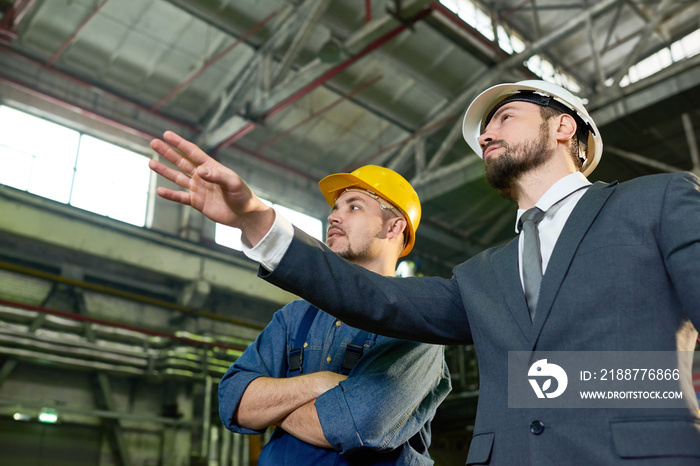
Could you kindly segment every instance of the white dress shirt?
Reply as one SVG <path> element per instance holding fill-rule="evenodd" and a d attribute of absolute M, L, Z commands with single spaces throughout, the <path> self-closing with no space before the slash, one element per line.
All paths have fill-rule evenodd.
<path fill-rule="evenodd" d="M 264 237 L 252 248 L 247 246 L 245 241 L 242 241 L 242 250 L 247 257 L 257 262 L 268 271 L 273 271 L 279 264 L 290 245 L 293 238 L 294 232 L 291 222 L 277 211 L 275 211 L 275 219 L 273 225 Z"/>
<path fill-rule="evenodd" d="M 542 269 L 544 274 L 556 242 L 571 212 L 584 193 L 586 188 L 591 184 L 581 172 L 575 172 L 557 181 L 537 202 L 536 206 L 546 212 L 538 227 L 542 258 Z M 276 268 L 289 247 L 293 237 L 293 228 L 291 222 L 276 211 L 275 220 L 272 227 L 259 243 L 251 248 L 243 244 L 243 252 L 249 258 L 259 263 L 268 271 L 272 271 Z M 523 238 L 520 234 L 519 243 L 519 262 L 520 274 L 522 283 L 522 248 Z M 519 233 L 517 226 L 518 222 L 525 209 L 518 209 L 515 226 L 515 232 Z"/>
<path fill-rule="evenodd" d="M 591 184 L 581 172 L 575 172 L 561 179 L 551 186 L 534 205 L 546 213 L 538 225 L 542 263 L 542 273 L 544 274 L 557 240 L 561 233 L 565 224 L 574 208 L 583 195 Z M 524 239 L 521 233 L 519 239 L 519 269 L 521 281 L 524 287 L 522 268 L 522 252 Z M 518 225 L 521 216 L 525 213 L 526 209 L 518 209 L 515 225 L 515 232 L 519 234 Z"/>

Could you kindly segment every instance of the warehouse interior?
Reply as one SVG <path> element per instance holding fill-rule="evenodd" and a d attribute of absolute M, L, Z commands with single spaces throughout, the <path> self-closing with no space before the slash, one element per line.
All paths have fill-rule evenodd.
<path fill-rule="evenodd" d="M 541 78 L 564 86 L 583 99 L 602 134 L 605 152 L 590 181 L 623 181 L 647 174 L 685 170 L 700 175 L 700 1 L 685 0 L 0 0 L 0 461 L 15 465 L 253 465 L 266 436 L 240 436 L 226 431 L 217 417 L 216 382 L 282 305 L 297 298 L 257 278 L 257 266 L 232 246 L 236 237 L 192 209 L 164 201 L 154 194 L 159 181 L 148 169 L 149 141 L 170 129 L 191 140 L 243 177 L 268 202 L 311 218 L 321 240 L 329 210 L 316 185 L 323 176 L 372 164 L 390 167 L 410 180 L 421 198 L 423 213 L 415 247 L 399 266 L 399 274 L 450 276 L 453 267 L 487 248 L 513 239 L 516 204 L 500 197 L 485 181 L 481 160 L 461 138 L 461 119 L 470 101 L 491 84 Z M 435 416 L 431 453 L 438 466 L 464 464 L 478 398 L 478 368 L 471 346 L 448 346 L 446 352 L 454 389 Z M 700 361 L 695 357 L 695 390 L 700 393 Z"/>

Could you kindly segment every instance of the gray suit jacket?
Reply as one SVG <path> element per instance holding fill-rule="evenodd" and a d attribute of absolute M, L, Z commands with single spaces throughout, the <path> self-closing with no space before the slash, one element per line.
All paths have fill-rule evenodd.
<path fill-rule="evenodd" d="M 339 258 L 323 245 L 298 231 L 280 265 L 271 273 L 261 270 L 263 278 L 304 298 L 351 325 L 395 337 L 445 344 L 474 342 L 480 370 L 480 394 L 476 421 L 467 464 L 582 464 L 700 464 L 700 420 L 696 399 L 687 401 L 686 409 L 626 409 L 508 408 L 508 351 L 693 351 L 700 326 L 700 180 L 687 173 L 644 177 L 621 184 L 593 184 L 575 207 L 556 244 L 543 279 L 535 321 L 531 324 L 518 272 L 517 239 L 502 247 L 492 248 L 455 267 L 452 279 L 432 277 L 400 278 L 378 276 Z M 684 384 L 692 384 L 686 372 Z"/>

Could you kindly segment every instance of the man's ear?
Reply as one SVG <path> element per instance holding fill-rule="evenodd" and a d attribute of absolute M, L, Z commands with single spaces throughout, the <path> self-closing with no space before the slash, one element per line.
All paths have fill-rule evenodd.
<path fill-rule="evenodd" d="M 386 238 L 392 238 L 396 236 L 400 235 L 406 230 L 407 226 L 407 222 L 405 218 L 401 217 L 393 217 L 387 221 L 386 234 Z"/>
<path fill-rule="evenodd" d="M 557 124 L 556 133 L 556 139 L 560 142 L 564 142 L 568 140 L 573 138 L 576 134 L 577 126 L 576 122 L 572 116 L 568 114 L 563 113 L 554 118 Z"/>

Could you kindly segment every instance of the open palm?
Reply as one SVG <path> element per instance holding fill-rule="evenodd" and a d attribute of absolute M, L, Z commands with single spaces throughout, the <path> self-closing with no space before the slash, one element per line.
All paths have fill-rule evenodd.
<path fill-rule="evenodd" d="M 180 186 L 184 191 L 161 187 L 157 187 L 157 194 L 165 199 L 193 207 L 215 222 L 242 229 L 246 237 L 255 244 L 256 228 L 268 229 L 274 219 L 274 212 L 259 199 L 238 175 L 209 156 L 196 145 L 173 132 L 166 131 L 162 140 L 158 139 L 151 140 L 151 148 L 178 168 L 171 168 L 156 160 L 151 160 L 149 166 L 154 172 Z M 246 231 L 251 226 L 254 231 Z"/>

